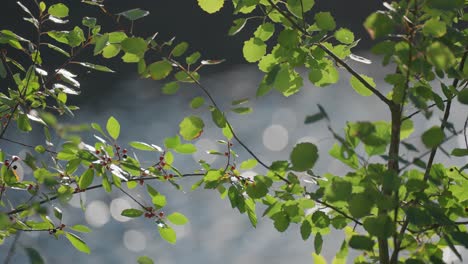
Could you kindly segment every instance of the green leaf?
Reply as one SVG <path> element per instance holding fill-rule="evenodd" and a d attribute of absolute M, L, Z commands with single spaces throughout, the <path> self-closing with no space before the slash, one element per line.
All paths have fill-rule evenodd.
<path fill-rule="evenodd" d="M 358 219 L 363 217 L 369 215 L 372 208 L 374 204 L 372 197 L 370 197 L 365 193 L 360 193 L 358 194 L 354 194 L 349 202 L 349 210 L 352 216 Z"/>
<path fill-rule="evenodd" d="M 320 29 L 330 31 L 335 29 L 336 25 L 336 23 L 333 17 L 330 13 L 331 12 L 317 12 L 315 16 L 315 20 L 317 25 Z"/>
<path fill-rule="evenodd" d="M 103 34 L 105 35 L 95 37 L 96 41 L 95 40 L 95 45 L 93 53 L 95 55 L 99 54 L 107 47 L 109 39 L 109 34 Z M 116 54 L 114 56 L 120 51 L 120 48 L 118 48 L 118 51 L 114 53 Z M 102 55 L 106 58 L 109 58 L 113 56 L 106 56 Z"/>
<path fill-rule="evenodd" d="M 76 62 L 79 64 L 85 67 L 99 71 L 105 72 L 109 72 L 113 73 L 114 71 L 109 68 L 105 66 L 93 64 L 85 62 Z"/>
<path fill-rule="evenodd" d="M 366 218 L 363 224 L 364 228 L 370 235 L 375 236 L 382 239 L 385 239 L 389 237 L 393 234 L 394 230 L 394 226 L 391 218 L 387 215 L 379 215 L 381 216 L 374 217 L 370 217 Z"/>
<path fill-rule="evenodd" d="M 238 33 L 245 27 L 247 20 L 248 19 L 242 18 L 238 18 L 240 19 L 236 19 L 233 21 L 234 25 L 229 29 L 228 34 L 230 36 L 236 35 Z"/>
<path fill-rule="evenodd" d="M 323 244 L 323 240 L 322 236 L 320 232 L 318 232 L 315 237 L 314 240 L 314 248 L 317 254 L 320 254 L 322 249 Z"/>
<path fill-rule="evenodd" d="M 204 105 L 205 101 L 205 99 L 203 97 L 199 96 L 194 98 L 193 98 L 191 102 L 190 103 L 190 107 L 194 109 L 197 109 Z"/>
<path fill-rule="evenodd" d="M 296 171 L 305 171 L 312 168 L 315 164 L 318 158 L 318 149 L 314 144 L 310 143 L 301 143 L 296 145 L 290 155 L 292 165 L 292 169 Z"/>
<path fill-rule="evenodd" d="M 146 256 L 140 256 L 139 258 L 138 256 L 137 263 L 140 264 L 154 264 L 154 261 L 150 258 Z"/>
<path fill-rule="evenodd" d="M 135 141 L 131 141 L 133 142 L 129 142 L 129 145 L 134 148 L 139 150 L 148 151 L 161 151 L 163 150 L 159 148 L 159 149 L 147 143 L 143 142 Z"/>
<path fill-rule="evenodd" d="M 316 264 L 327 264 L 327 263 L 324 257 L 315 253 L 312 253 L 313 263 Z"/>
<path fill-rule="evenodd" d="M 121 215 L 127 217 L 134 218 L 139 217 L 145 213 L 141 210 L 130 208 L 132 209 L 126 209 L 121 212 Z"/>
<path fill-rule="evenodd" d="M 179 131 L 180 135 L 186 140 L 192 140 L 200 136 L 202 132 L 204 127 L 204 123 L 202 119 L 196 116 L 192 115 L 183 119 L 181 123 L 179 125 L 180 130 Z"/>
<path fill-rule="evenodd" d="M 407 119 L 403 121 L 401 125 L 400 138 L 402 140 L 408 138 L 414 131 L 414 125 L 412 120 L 411 119 Z"/>
<path fill-rule="evenodd" d="M 84 225 L 81 225 L 77 224 L 79 225 L 70 226 L 69 228 L 75 231 L 83 233 L 90 233 L 91 231 L 92 230 L 88 227 Z"/>
<path fill-rule="evenodd" d="M 220 179 L 223 175 L 220 170 L 209 170 L 204 177 L 204 181 L 216 181 Z"/>
<path fill-rule="evenodd" d="M 175 147 L 175 151 L 181 154 L 191 154 L 196 152 L 197 150 L 197 148 L 192 144 L 181 144 Z"/>
<path fill-rule="evenodd" d="M 80 176 L 79 183 L 79 188 L 83 190 L 85 189 L 92 184 L 94 177 L 94 170 L 92 169 L 88 169 Z"/>
<path fill-rule="evenodd" d="M 460 157 L 464 156 L 468 156 L 468 149 L 456 148 L 452 150 L 451 155 L 453 156 Z"/>
<path fill-rule="evenodd" d="M 307 240 L 309 237 L 311 233 L 312 229 L 312 227 L 309 221 L 310 220 L 304 219 L 300 227 L 300 230 L 301 236 L 303 240 Z"/>
<path fill-rule="evenodd" d="M 176 212 L 173 213 L 167 216 L 167 219 L 172 223 L 176 225 L 185 225 L 188 221 L 188 220 L 183 214 Z"/>
<path fill-rule="evenodd" d="M 165 84 L 162 88 L 163 95 L 164 94 L 165 94 L 169 95 L 174 94 L 179 90 L 180 86 L 178 82 L 174 81 L 175 82 L 170 82 Z"/>
<path fill-rule="evenodd" d="M 247 214 L 251 223 L 253 227 L 256 227 L 257 223 L 257 218 L 255 210 L 256 206 L 255 207 L 255 202 L 251 199 L 245 199 L 245 209 L 246 207 Z"/>
<path fill-rule="evenodd" d="M 178 57 L 184 54 L 187 50 L 189 46 L 190 45 L 186 42 L 182 42 L 177 45 L 176 45 L 172 51 L 172 55 L 175 57 Z"/>
<path fill-rule="evenodd" d="M 333 177 L 330 185 L 328 185 L 325 191 L 325 194 L 328 200 L 333 201 L 347 201 L 350 197 L 352 189 L 352 184 L 338 177 Z"/>
<path fill-rule="evenodd" d="M 201 56 L 200 52 L 195 52 L 193 53 L 189 56 L 186 58 L 186 63 L 190 65 L 195 63 L 199 60 Z"/>
<path fill-rule="evenodd" d="M 152 197 L 152 202 L 155 206 L 159 208 L 163 208 L 167 203 L 166 197 L 163 195 L 158 193 L 158 194 Z"/>
<path fill-rule="evenodd" d="M 224 4 L 224 0 L 197 0 L 200 7 L 200 8 L 206 12 L 211 14 L 216 12 L 220 10 L 222 8 Z"/>
<path fill-rule="evenodd" d="M 254 168 L 258 163 L 257 160 L 253 159 L 249 159 L 244 161 L 243 161 L 240 166 L 240 169 L 247 170 Z"/>
<path fill-rule="evenodd" d="M 120 15 L 125 17 L 126 18 L 131 21 L 134 21 L 149 15 L 150 12 L 139 8 L 135 8 L 135 9 L 128 10 L 117 14 L 116 15 L 120 16 Z"/>
<path fill-rule="evenodd" d="M 372 239 L 366 236 L 358 235 L 353 235 L 350 240 L 349 242 L 349 246 L 352 248 L 359 250 L 370 251 L 372 251 L 375 243 Z"/>
<path fill-rule="evenodd" d="M 165 227 L 158 227 L 158 230 L 161 237 L 168 242 L 172 244 L 175 244 L 176 242 L 176 233 L 172 228 L 168 226 L 163 226 Z"/>
<path fill-rule="evenodd" d="M 298 17 L 302 18 L 302 14 L 303 12 L 305 13 L 310 10 L 314 6 L 315 2 L 315 0 L 288 0 L 287 3 L 287 7 L 292 13 Z"/>
<path fill-rule="evenodd" d="M 395 26 L 395 22 L 387 15 L 379 12 L 375 12 L 370 15 L 364 22 L 364 26 L 367 30 L 372 39 L 378 38 L 385 37 L 392 33 L 393 33 Z"/>
<path fill-rule="evenodd" d="M 345 28 L 341 28 L 335 32 L 334 35 L 337 40 L 344 44 L 350 44 L 354 42 L 354 34 L 349 30 Z"/>
<path fill-rule="evenodd" d="M 450 48 L 441 42 L 437 41 L 433 42 L 432 43 L 432 44 L 428 46 L 426 50 L 427 60 L 430 64 L 434 65 L 436 69 L 442 70 L 446 70 L 450 67 L 454 65 L 456 63 L 456 59 Z"/>
<path fill-rule="evenodd" d="M 63 18 L 68 16 L 69 12 L 69 8 L 65 5 L 61 3 L 57 3 L 59 4 L 55 4 L 49 7 L 48 12 L 51 15 L 58 18 Z"/>
<path fill-rule="evenodd" d="M 251 107 L 235 107 L 237 108 L 232 108 L 231 110 L 236 113 L 241 114 L 248 114 L 254 111 L 253 110 Z"/>
<path fill-rule="evenodd" d="M 266 53 L 266 45 L 261 39 L 257 38 L 252 38 L 247 41 L 244 42 L 243 51 L 244 58 L 249 62 L 255 62 L 260 60 Z"/>
<path fill-rule="evenodd" d="M 217 108 L 214 108 L 211 112 L 212 119 L 216 126 L 220 128 L 224 128 L 226 125 L 226 120 L 223 113 Z"/>
<path fill-rule="evenodd" d="M 445 137 L 445 135 L 441 128 L 437 126 L 433 126 L 422 134 L 422 141 L 427 148 L 433 148 L 439 146 L 443 141 Z"/>
<path fill-rule="evenodd" d="M 118 121 L 112 116 L 108 119 L 107 123 L 106 128 L 109 135 L 115 140 L 119 137 L 120 131 L 120 125 Z"/>
<path fill-rule="evenodd" d="M 222 130 L 223 135 L 227 138 L 225 139 L 231 140 L 233 138 L 233 134 L 231 130 L 232 128 L 229 126 L 225 126 Z"/>
<path fill-rule="evenodd" d="M 165 78 L 170 74 L 172 70 L 172 65 L 167 61 L 163 60 L 161 61 L 155 62 L 151 64 L 148 66 L 148 70 L 153 80 L 161 80 Z"/>
<path fill-rule="evenodd" d="M 127 53 L 135 54 L 136 55 L 141 56 L 145 53 L 147 49 L 147 45 L 146 41 L 142 38 L 132 37 L 124 39 L 121 43 L 122 49 Z"/>
<path fill-rule="evenodd" d="M 66 237 L 76 249 L 82 252 L 89 254 L 91 253 L 89 248 L 86 244 L 81 238 L 76 235 L 72 233 L 67 232 L 65 233 Z"/>
<path fill-rule="evenodd" d="M 274 24 L 270 23 L 265 23 L 261 25 L 260 25 L 254 33 L 254 36 L 259 39 L 263 41 L 266 41 L 272 37 L 275 29 Z"/>
<path fill-rule="evenodd" d="M 435 18 L 433 18 L 426 21 L 423 26 L 423 30 L 422 31 L 424 35 L 429 36 L 436 37 L 436 38 L 444 36 L 446 33 L 446 24 L 443 22 Z"/>
<path fill-rule="evenodd" d="M 350 80 L 350 83 L 354 90 L 359 94 L 363 96 L 370 96 L 374 93 L 366 87 L 361 81 L 354 76 L 352 76 Z M 372 78 L 362 74 L 360 76 L 375 89 L 376 85 Z"/>
<path fill-rule="evenodd" d="M 165 138 L 165 139 L 164 143 L 166 148 L 176 148 L 179 144 L 180 146 L 181 142 L 180 139 L 178 135 L 173 136 L 175 137 L 171 137 Z"/>
<path fill-rule="evenodd" d="M 31 123 L 30 125 L 29 119 L 26 114 L 20 114 L 18 117 L 17 121 L 17 125 L 20 130 L 23 131 L 28 132 L 32 130 Z"/>
<path fill-rule="evenodd" d="M 458 94 L 457 98 L 460 103 L 468 105 L 468 89 L 462 89 Z"/>
<path fill-rule="evenodd" d="M 42 257 L 39 252 L 35 249 L 30 247 L 25 247 L 27 248 L 24 248 L 29 258 L 30 264 L 43 264 L 45 263 Z"/>

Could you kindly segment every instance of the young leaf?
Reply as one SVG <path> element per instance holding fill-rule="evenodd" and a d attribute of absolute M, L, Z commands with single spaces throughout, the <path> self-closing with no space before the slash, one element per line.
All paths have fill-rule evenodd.
<path fill-rule="evenodd" d="M 115 140 L 119 137 L 120 131 L 120 125 L 118 121 L 112 116 L 108 119 L 107 123 L 106 128 L 109 135 Z"/>
<path fill-rule="evenodd" d="M 266 45 L 261 39 L 255 38 L 248 39 L 250 40 L 244 42 L 243 51 L 244 58 L 249 62 L 254 62 L 258 61 L 265 55 L 266 51 Z"/>
<path fill-rule="evenodd" d="M 79 183 L 79 188 L 82 190 L 86 189 L 88 187 L 92 184 L 94 177 L 94 170 L 92 169 L 88 169 L 80 176 Z"/>
<path fill-rule="evenodd" d="M 130 208 L 132 209 L 126 209 L 121 212 L 121 215 L 124 216 L 132 218 L 139 217 L 142 215 L 143 215 L 144 212 L 141 210 Z"/>
<path fill-rule="evenodd" d="M 176 242 L 176 234 L 174 230 L 170 227 L 169 226 L 166 226 L 162 227 L 158 227 L 158 230 L 161 237 L 168 242 L 172 244 L 175 244 Z"/>
<path fill-rule="evenodd" d="M 335 29 L 336 25 L 336 23 L 333 17 L 330 13 L 331 12 L 318 12 L 315 16 L 315 20 L 317 25 L 320 29 L 330 31 Z"/>
<path fill-rule="evenodd" d="M 248 170 L 253 168 L 258 164 L 257 160 L 253 159 L 250 159 L 243 161 L 240 166 L 240 168 L 244 170 Z"/>
<path fill-rule="evenodd" d="M 370 96 L 374 93 L 366 87 L 360 80 L 353 76 L 352 76 L 350 80 L 350 83 L 354 90 L 359 94 L 363 96 Z M 374 88 L 376 86 L 372 78 L 369 77 L 361 74 L 361 77 Z"/>
<path fill-rule="evenodd" d="M 135 9 L 128 10 L 117 14 L 118 15 L 124 16 L 126 18 L 131 21 L 134 21 L 149 15 L 149 11 L 143 10 L 139 8 L 135 8 Z"/>
<path fill-rule="evenodd" d="M 341 28 L 335 32 L 334 35 L 337 40 L 344 44 L 350 44 L 354 42 L 354 34 L 349 30 L 345 28 Z"/>
<path fill-rule="evenodd" d="M 169 75 L 172 70 L 172 65 L 167 61 L 163 60 L 161 61 L 155 62 L 151 64 L 148 66 L 148 70 L 153 80 L 161 80 L 165 78 Z"/>
<path fill-rule="evenodd" d="M 192 140 L 199 137 L 200 136 L 202 132 L 204 127 L 204 123 L 202 119 L 196 116 L 192 115 L 183 119 L 181 123 L 179 125 L 179 134 L 186 140 Z"/>
<path fill-rule="evenodd" d="M 87 233 L 91 232 L 91 229 L 88 227 L 84 225 L 81 225 L 77 224 L 79 225 L 70 226 L 69 228 L 75 231 L 83 233 Z"/>
<path fill-rule="evenodd" d="M 223 6 L 224 4 L 224 0 L 198 0 L 198 4 L 202 10 L 203 10 L 206 12 L 211 14 L 216 12 L 220 10 Z"/>
<path fill-rule="evenodd" d="M 157 151 L 162 152 L 162 150 L 161 148 L 157 148 L 154 146 L 144 142 L 132 141 L 133 142 L 129 142 L 129 145 L 136 149 L 146 151 Z"/>
<path fill-rule="evenodd" d="M 154 264 L 154 261 L 150 258 L 146 256 L 140 256 L 139 258 L 138 256 L 137 263 L 140 264 Z"/>
<path fill-rule="evenodd" d="M 203 97 L 199 96 L 194 98 L 193 98 L 190 104 L 190 107 L 194 109 L 197 109 L 204 105 L 205 99 Z"/>
<path fill-rule="evenodd" d="M 185 225 L 188 221 L 188 220 L 183 214 L 176 212 L 167 216 L 167 219 L 172 223 L 176 225 Z"/>
<path fill-rule="evenodd" d="M 55 4 L 49 7 L 48 12 L 51 15 L 58 18 L 63 18 L 68 16 L 69 12 L 69 8 L 65 5 L 61 3 L 57 3 L 59 4 Z"/>
<path fill-rule="evenodd" d="M 76 235 L 72 233 L 67 232 L 65 233 L 66 237 L 76 249 L 82 252 L 89 254 L 91 253 L 89 248 L 86 244 L 81 238 Z"/>

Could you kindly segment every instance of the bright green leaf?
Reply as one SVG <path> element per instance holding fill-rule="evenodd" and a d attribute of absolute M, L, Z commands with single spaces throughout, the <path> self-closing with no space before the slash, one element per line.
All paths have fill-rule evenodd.
<path fill-rule="evenodd" d="M 120 125 L 118 121 L 112 116 L 108 119 L 106 127 L 107 131 L 111 137 L 116 141 L 120 134 Z"/>
<path fill-rule="evenodd" d="M 204 127 L 204 123 L 202 119 L 196 116 L 190 116 L 185 118 L 184 118 L 180 124 L 179 125 L 180 130 L 179 131 L 180 135 L 186 140 L 192 140 L 200 136 L 202 132 Z"/>
<path fill-rule="evenodd" d="M 167 216 L 167 219 L 172 223 L 176 225 L 185 225 L 188 221 L 188 220 L 183 214 L 176 212 L 173 213 Z"/>
<path fill-rule="evenodd" d="M 67 232 L 65 233 L 66 237 L 76 249 L 80 251 L 85 253 L 90 254 L 91 252 L 89 248 L 86 244 L 81 238 L 76 235 L 72 233 Z"/>

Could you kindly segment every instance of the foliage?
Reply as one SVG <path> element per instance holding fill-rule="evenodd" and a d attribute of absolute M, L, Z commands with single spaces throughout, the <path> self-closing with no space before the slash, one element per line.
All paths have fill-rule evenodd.
<path fill-rule="evenodd" d="M 343 133 L 335 132 L 330 125 L 330 115 L 319 104 L 319 112 L 306 118 L 305 123 L 326 122 L 336 143 L 328 153 L 350 168 L 345 175 L 315 174 L 313 168 L 319 158 L 317 146 L 311 143 L 300 143 L 293 148 L 289 158 L 268 163 L 259 159 L 237 136 L 224 113 L 200 81 L 201 68 L 218 64 L 223 60 L 202 60 L 199 52 L 187 53 L 189 43 L 160 40 L 156 36 L 135 36 L 132 24 L 150 13 L 136 8 L 112 16 L 101 2 L 83 0 L 82 4 L 98 8 L 119 23 L 125 18 L 131 25 L 129 30 L 105 32 L 96 18 L 84 17 L 80 23 L 66 20 L 72 11 L 64 3 L 50 4 L 33 1 L 21 1 L 17 3 L 36 34 L 22 38 L 10 29 L 0 30 L 0 75 L 1 79 L 0 110 L 2 121 L 0 140 L 29 147 L 31 151 L 21 160 L 34 171 L 31 180 L 23 180 L 16 172 L 18 157 L 1 148 L 0 191 L 0 242 L 5 241 L 21 231 L 43 231 L 58 239 L 66 239 L 78 250 L 88 254 L 92 251 L 76 233 L 90 232 L 84 225 L 69 226 L 63 222 L 61 209 L 48 205 L 54 199 L 66 204 L 73 195 L 93 189 L 106 191 L 130 189 L 143 184 L 153 205 L 147 206 L 132 197 L 140 207 L 122 210 L 123 217 L 146 218 L 157 225 L 161 238 L 176 244 L 176 234 L 172 226 L 185 224 L 189 221 L 181 212 L 164 213 L 168 201 L 151 182 L 158 181 L 180 188 L 177 182 L 188 176 L 198 176 L 202 179 L 192 188 L 218 189 L 222 197 L 227 196 L 232 207 L 248 217 L 254 227 L 257 222 L 256 206 L 261 203 L 267 208 L 263 215 L 272 219 L 275 228 L 282 233 L 293 224 L 299 224 L 302 239 L 314 238 L 313 260 L 317 263 L 326 263 L 320 254 L 324 236 L 333 228 L 343 230 L 346 237 L 333 263 L 345 263 L 348 247 L 363 253 L 354 259 L 354 263 L 442 263 L 442 248 L 448 247 L 460 258 L 456 245 L 468 247 L 468 234 L 464 218 L 468 217 L 467 176 L 468 163 L 462 167 L 436 163 L 436 154 L 440 150 L 449 155 L 442 147 L 445 142 L 464 131 L 467 124 L 454 124 L 449 121 L 452 104 L 468 104 L 467 28 L 463 28 L 468 18 L 464 11 L 467 2 L 460 0 L 402 0 L 384 4 L 384 9 L 370 14 L 363 25 L 377 42 L 371 51 L 382 57 L 382 63 L 395 69 L 383 79 L 393 89 L 386 95 L 371 77 L 359 74 L 347 63 L 348 59 L 369 64 L 367 59 L 351 54 L 358 42 L 351 31 L 337 24 L 331 13 L 316 11 L 314 0 L 232 0 L 233 11 L 236 16 L 228 35 L 234 35 L 243 30 L 246 24 L 258 26 L 252 36 L 243 43 L 242 51 L 247 62 L 256 63 L 265 74 L 257 90 L 258 98 L 274 90 L 287 97 L 300 92 L 306 77 L 314 86 L 323 87 L 336 83 L 345 70 L 350 75 L 349 84 L 359 95 L 377 99 L 390 114 L 391 120 L 347 122 Z M 97 134 L 94 142 L 86 142 L 71 129 L 57 121 L 58 114 L 71 116 L 79 108 L 68 103 L 68 97 L 80 94 L 78 74 L 70 71 L 69 66 L 75 64 L 91 70 L 113 73 L 108 66 L 77 60 L 83 50 L 91 50 L 94 56 L 109 59 L 120 57 L 123 62 L 136 64 L 140 77 L 168 81 L 163 88 L 165 94 L 177 94 L 180 83 L 189 83 L 199 88 L 206 96 L 192 99 L 190 106 L 195 109 L 206 106 L 214 122 L 226 138 L 218 141 L 226 151 L 209 153 L 225 157 L 226 165 L 215 168 L 200 160 L 200 171 L 186 173 L 172 165 L 178 154 L 188 154 L 197 151 L 192 141 L 202 135 L 206 120 L 193 114 L 180 121 L 179 135 L 169 135 L 161 147 L 152 143 L 133 141 L 126 144 L 134 150 L 156 152 L 160 157 L 150 166 L 144 166 L 119 140 L 120 131 L 125 129 L 114 117 L 110 117 L 104 129 L 97 123 L 88 124 Z M 405 140 L 414 132 L 412 118 L 419 113 L 430 119 L 434 106 L 444 112 L 441 123 L 423 132 L 420 139 L 428 150 L 420 150 Z M 32 146 L 7 138 L 5 133 L 9 128 L 29 133 L 37 128 L 36 123 L 44 129 L 45 145 Z M 208 13 L 216 13 L 231 1 L 213 0 L 198 0 L 199 7 Z M 263 165 L 269 172 L 250 178 L 242 177 L 240 171 Z M 41 253 L 32 248 L 25 248 L 32 263 L 44 263 Z M 234 101 L 232 111 L 241 114 L 249 113 L 253 109 L 241 106 L 246 100 Z M 238 161 L 234 141 L 253 155 Z M 468 142 L 466 147 L 454 149 L 451 156 L 468 157 Z M 61 65 L 49 65 L 49 56 L 64 58 Z M 20 190 L 27 199 L 11 199 L 11 193 Z M 314 189 L 303 185 L 302 176 L 315 183 Z M 138 263 L 154 263 L 147 256 L 138 258 Z M 298 68 L 307 68 L 308 76 L 299 75 Z M 413 155 L 403 156 L 400 150 L 403 146 Z M 64 23 L 69 30 L 58 30 Z M 410 106 L 417 110 L 408 114 Z"/>

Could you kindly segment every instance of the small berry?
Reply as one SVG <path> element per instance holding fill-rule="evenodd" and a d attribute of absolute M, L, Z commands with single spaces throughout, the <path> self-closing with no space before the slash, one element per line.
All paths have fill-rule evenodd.
<path fill-rule="evenodd" d="M 5 166 L 9 166 L 10 165 L 9 160 L 5 160 L 4 163 Z"/>
<path fill-rule="evenodd" d="M 160 161 L 164 160 L 164 158 L 165 157 L 161 156 L 159 158 Z"/>
<path fill-rule="evenodd" d="M 123 149 L 122 153 L 123 152 L 125 154 L 129 151 L 127 149 Z"/>
<path fill-rule="evenodd" d="M 100 153 L 100 151 L 99 150 L 95 150 L 95 154 L 99 155 Z"/>
<path fill-rule="evenodd" d="M 16 161 L 20 158 L 18 156 L 13 156 L 13 161 Z"/>
<path fill-rule="evenodd" d="M 92 165 L 91 163 L 89 166 L 90 169 L 93 169 L 94 167 L 93 163 Z"/>
<path fill-rule="evenodd" d="M 122 148 L 119 146 L 117 146 L 116 149 L 119 150 Z"/>
<path fill-rule="evenodd" d="M 224 155 L 227 156 L 230 154 L 227 152 L 225 152 Z"/>
<path fill-rule="evenodd" d="M 15 164 L 13 167 L 12 165 L 13 170 L 16 170 L 18 168 Z"/>
<path fill-rule="evenodd" d="M 144 184 L 144 180 L 142 179 L 140 179 L 139 182 L 140 185 L 143 185 Z"/>
<path fill-rule="evenodd" d="M 128 156 L 124 154 L 122 157 L 125 159 L 127 159 Z"/>
<path fill-rule="evenodd" d="M 31 184 L 29 184 L 27 190 L 32 190 L 33 189 L 33 185 Z"/>
<path fill-rule="evenodd" d="M 231 166 L 231 170 L 235 170 L 237 168 L 235 166 Z"/>

